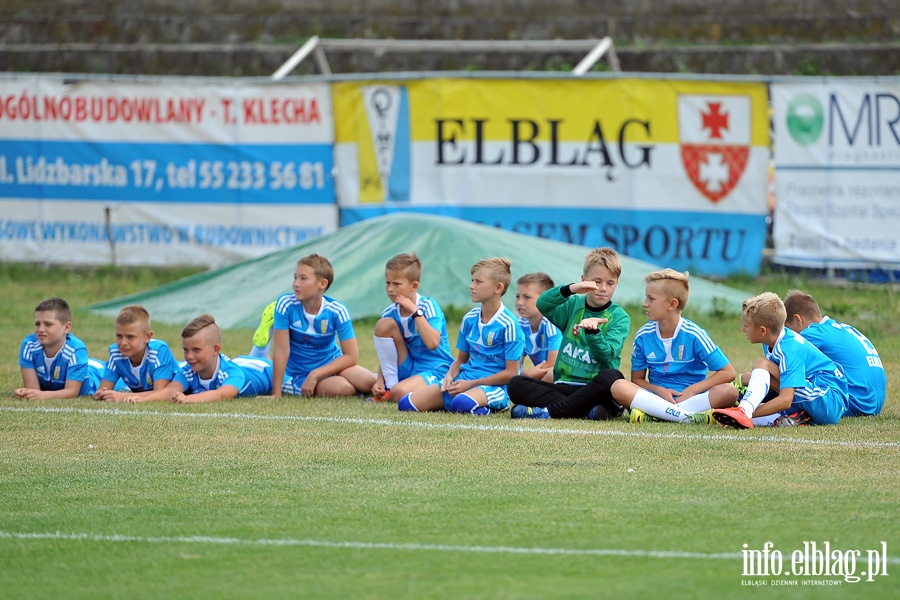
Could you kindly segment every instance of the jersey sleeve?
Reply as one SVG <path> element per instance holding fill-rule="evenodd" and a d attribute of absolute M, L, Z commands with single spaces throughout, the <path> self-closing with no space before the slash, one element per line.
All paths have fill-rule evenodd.
<path fill-rule="evenodd" d="M 518 361 L 522 360 L 524 353 L 524 332 L 516 319 L 510 315 L 513 325 L 508 328 L 509 337 L 506 341 L 505 356 L 506 361 Z"/>
<path fill-rule="evenodd" d="M 172 380 L 178 367 L 173 355 L 167 343 L 161 341 L 157 350 L 157 361 L 152 371 L 152 375 L 154 382 L 160 380 Z"/>
<path fill-rule="evenodd" d="M 33 363 L 32 358 L 29 352 L 27 351 L 29 339 L 27 336 L 22 342 L 20 346 L 19 357 L 18 363 L 20 367 L 33 369 L 36 367 Z"/>
<path fill-rule="evenodd" d="M 467 314 L 463 319 L 461 324 L 456 346 L 459 351 L 468 353 L 470 352 L 470 348 L 467 337 L 471 322 L 470 315 Z"/>
<path fill-rule="evenodd" d="M 644 336 L 639 336 L 634 339 L 631 357 L 631 371 L 643 371 L 647 370 L 649 366 L 646 359 L 646 351 L 644 347 Z"/>
<path fill-rule="evenodd" d="M 184 367 L 177 367 L 173 380 L 174 381 L 181 385 L 185 394 L 189 394 L 192 391 L 189 383 L 186 377 L 184 370 L 190 368 L 186 366 Z"/>
<path fill-rule="evenodd" d="M 569 314 L 570 310 L 568 305 L 568 301 L 571 296 L 564 296 L 562 292 L 563 287 L 567 286 L 561 286 L 547 290 L 538 297 L 536 304 L 539 311 L 554 325 L 560 329 L 564 329 L 568 327 Z"/>
<path fill-rule="evenodd" d="M 801 349 L 796 346 L 806 342 L 801 342 L 795 338 L 794 347 L 786 350 L 782 348 L 783 351 L 779 365 L 780 377 L 780 385 L 781 389 L 790 388 L 803 388 L 807 386 L 807 379 L 806 366 L 802 356 Z"/>
<path fill-rule="evenodd" d="M 105 381 L 116 382 L 119 376 L 115 368 L 115 362 L 112 355 L 115 347 L 115 345 L 111 345 L 109 348 L 109 358 L 105 364 L 102 376 L 102 380 Z"/>
<path fill-rule="evenodd" d="M 291 303 L 289 295 L 283 295 L 278 300 L 275 307 L 273 328 L 276 330 L 288 330 L 290 327 L 290 316 L 289 312 Z"/>
<path fill-rule="evenodd" d="M 559 328 L 551 323 L 548 323 L 546 330 L 548 335 L 547 344 L 547 351 L 558 351 L 561 345 L 563 337 Z"/>
<path fill-rule="evenodd" d="M 246 377 L 244 371 L 240 366 L 229 359 L 225 360 L 221 360 L 223 367 L 221 367 L 225 375 L 224 379 L 219 387 L 227 385 L 235 387 L 240 392 L 245 387 Z"/>
<path fill-rule="evenodd" d="M 66 381 L 75 381 L 84 382 L 88 377 L 88 354 L 86 348 L 76 348 L 69 361 L 66 372 Z"/>
<path fill-rule="evenodd" d="M 346 310 L 339 313 L 335 312 L 333 317 L 335 330 L 340 341 L 343 341 L 355 338 L 355 332 L 348 312 Z"/>

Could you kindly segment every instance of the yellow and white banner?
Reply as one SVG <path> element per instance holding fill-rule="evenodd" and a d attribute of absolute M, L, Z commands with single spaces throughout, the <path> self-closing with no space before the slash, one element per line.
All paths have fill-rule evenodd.
<path fill-rule="evenodd" d="M 399 210 L 437 213 L 495 225 L 507 229 L 589 246 L 610 245 L 628 255 L 677 268 L 696 269 L 708 274 L 758 271 L 766 233 L 765 219 L 769 149 L 767 93 L 764 84 L 649 80 L 497 79 L 436 79 L 399 82 L 351 82 L 334 84 L 336 183 L 343 224 Z"/>
<path fill-rule="evenodd" d="M 871 78 L 773 84 L 771 89 L 776 133 L 775 156 L 776 207 L 773 233 L 776 262 L 795 266 L 821 268 L 899 268 L 900 264 L 900 102 L 900 83 Z"/>

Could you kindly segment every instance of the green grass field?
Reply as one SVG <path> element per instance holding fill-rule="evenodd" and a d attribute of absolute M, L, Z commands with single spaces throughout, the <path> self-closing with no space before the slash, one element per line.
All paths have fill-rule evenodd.
<path fill-rule="evenodd" d="M 900 294 L 888 287 L 833 287 L 778 275 L 725 282 L 753 293 L 802 287 L 818 297 L 825 313 L 858 326 L 879 349 L 890 378 L 888 400 L 879 418 L 847 419 L 832 427 L 735 431 L 710 427 L 577 421 L 511 421 L 506 413 L 481 418 L 442 414 L 400 414 L 393 405 L 330 399 L 247 399 L 204 405 L 114 405 L 89 399 L 26 403 L 10 396 L 20 380 L 16 359 L 20 340 L 31 331 L 33 305 L 48 295 L 62 295 L 75 307 L 160 285 L 188 271 L 44 269 L 36 266 L 0 265 L 0 568 L 0 598 L 639 598 L 900 597 Z M 869 569 L 866 550 L 888 551 L 877 576 L 854 583 L 839 576 L 744 576 L 743 549 L 762 550 L 767 541 L 783 556 L 782 572 L 792 569 L 791 554 L 809 541 L 839 552 L 857 576 Z M 760 352 L 743 338 L 738 318 L 687 314 L 706 327 L 740 371 Z M 104 358 L 113 333 L 112 320 L 77 311 L 73 331 L 87 343 L 93 357 Z M 364 365 L 375 368 L 371 321 L 356 324 Z M 234 356 L 248 351 L 252 331 L 227 331 L 223 351 Z M 155 325 L 157 336 L 169 340 L 178 357 L 180 325 Z M 632 308 L 632 332 L 646 320 L 639 309 Z"/>

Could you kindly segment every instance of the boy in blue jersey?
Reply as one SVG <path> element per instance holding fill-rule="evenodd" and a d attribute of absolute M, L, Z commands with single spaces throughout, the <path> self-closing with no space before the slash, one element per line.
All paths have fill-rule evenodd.
<path fill-rule="evenodd" d="M 24 339 L 20 347 L 19 357 L 23 386 L 14 390 L 13 396 L 17 398 L 36 400 L 74 397 L 93 394 L 99 385 L 102 374 L 102 362 L 89 360 L 85 344 L 71 333 L 71 310 L 64 298 L 52 297 L 41 301 L 35 308 L 34 323 L 35 332 Z"/>
<path fill-rule="evenodd" d="M 396 255 L 386 263 L 385 272 L 386 292 L 392 303 L 383 311 L 381 319 L 375 324 L 374 343 L 380 365 L 375 383 L 372 388 L 373 401 L 383 401 L 396 400 L 411 392 L 432 385 L 439 386 L 453 361 L 444 313 L 434 299 L 420 295 L 418 289 L 422 271 L 422 264 L 418 257 L 414 253 Z"/>
<path fill-rule="evenodd" d="M 646 286 L 643 307 L 649 321 L 637 331 L 633 344 L 631 381 L 619 380 L 612 385 L 612 394 L 617 403 L 630 409 L 632 422 L 644 421 L 648 415 L 654 419 L 673 422 L 707 424 L 715 423 L 711 409 L 733 407 L 738 397 L 737 388 L 729 384 L 735 377 L 735 369 L 705 330 L 681 315 L 689 299 L 689 275 L 670 269 L 664 269 L 649 273 L 644 279 Z"/>
<path fill-rule="evenodd" d="M 334 281 L 334 269 L 327 259 L 317 254 L 301 257 L 295 268 L 292 294 L 286 294 L 279 297 L 276 303 L 274 320 L 273 365 L 273 395 L 279 397 L 284 393 L 306 396 L 353 396 L 370 393 L 376 378 L 375 374 L 358 364 L 358 347 L 349 312 L 344 304 L 324 294 Z"/>
<path fill-rule="evenodd" d="M 95 399 L 103 401 L 123 402 L 127 397 L 134 401 L 140 401 L 152 391 L 164 389 L 172 380 L 178 367 L 167 342 L 153 338 L 150 316 L 144 306 L 130 305 L 123 308 L 116 317 L 115 327 L 116 343 L 109 346 L 109 358 L 106 364 L 100 385 L 94 395 Z M 115 389 L 116 383 L 122 381 L 124 390 Z"/>
<path fill-rule="evenodd" d="M 575 418 L 608 419 L 619 415 L 624 409 L 613 401 L 610 389 L 613 383 L 624 378 L 618 370 L 622 350 L 630 328 L 630 318 L 626 311 L 612 300 L 622 272 L 622 265 L 617 252 L 609 247 L 594 248 L 586 255 L 580 281 L 546 290 L 537 300 L 536 306 L 560 331 L 562 336 L 551 382 L 524 376 L 513 377 L 507 386 L 513 406 L 510 418 Z"/>
<path fill-rule="evenodd" d="M 537 309 L 536 302 L 539 296 L 555 286 L 551 277 L 542 272 L 524 274 L 517 280 L 516 309 L 519 316 L 519 322 L 525 334 L 525 354 L 532 362 L 532 368 L 522 368 L 522 375 L 549 382 L 553 382 L 553 369 L 562 339 L 562 335 L 558 328 Z"/>
<path fill-rule="evenodd" d="M 791 290 L 785 297 L 784 301 L 787 317 L 786 326 L 815 346 L 833 361 L 841 366 L 847 381 L 849 397 L 849 408 L 846 416 L 866 416 L 879 414 L 883 407 L 886 395 L 886 375 L 879 353 L 869 339 L 853 327 L 822 315 L 819 305 L 811 295 L 798 290 Z"/>
<path fill-rule="evenodd" d="M 755 424 L 790 425 L 809 423 L 814 424 L 836 424 L 847 410 L 849 401 L 847 383 L 841 368 L 805 339 L 784 326 L 788 316 L 783 303 L 775 293 L 767 292 L 743 301 L 742 309 L 742 330 L 750 342 L 763 344 L 765 356 L 755 361 L 743 396 L 738 407 L 715 409 L 713 415 L 720 424 L 740 429 L 753 428 Z M 777 391 L 777 396 L 764 402 L 770 388 Z M 723 386 L 734 387 L 729 383 Z"/>
<path fill-rule="evenodd" d="M 212 315 L 204 314 L 194 319 L 184 327 L 181 333 L 185 363 L 177 369 L 173 379 L 164 389 L 155 389 L 140 397 L 136 396 L 128 397 L 125 401 L 171 400 L 178 403 L 200 403 L 224 400 L 233 398 L 269 395 L 272 389 L 272 363 L 268 359 L 243 356 L 232 359 L 221 353 L 221 332 Z"/>
<path fill-rule="evenodd" d="M 493 411 L 504 411 L 510 406 L 505 384 L 518 372 L 524 349 L 524 334 L 512 312 L 503 305 L 501 299 L 511 283 L 510 261 L 505 258 L 488 258 L 475 263 L 471 270 L 470 298 L 480 305 L 463 316 L 457 343 L 458 356 L 451 365 L 440 386 L 432 385 L 405 395 L 397 402 L 400 411 L 428 411 L 442 409 L 454 412 L 486 415 Z"/>

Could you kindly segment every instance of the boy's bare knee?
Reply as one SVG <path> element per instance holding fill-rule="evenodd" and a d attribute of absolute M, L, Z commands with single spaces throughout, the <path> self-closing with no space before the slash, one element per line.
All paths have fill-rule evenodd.
<path fill-rule="evenodd" d="M 393 334 L 399 332 L 399 328 L 394 320 L 390 318 L 382 318 L 377 321 L 374 330 L 374 335 L 377 337 L 393 337 Z"/>

